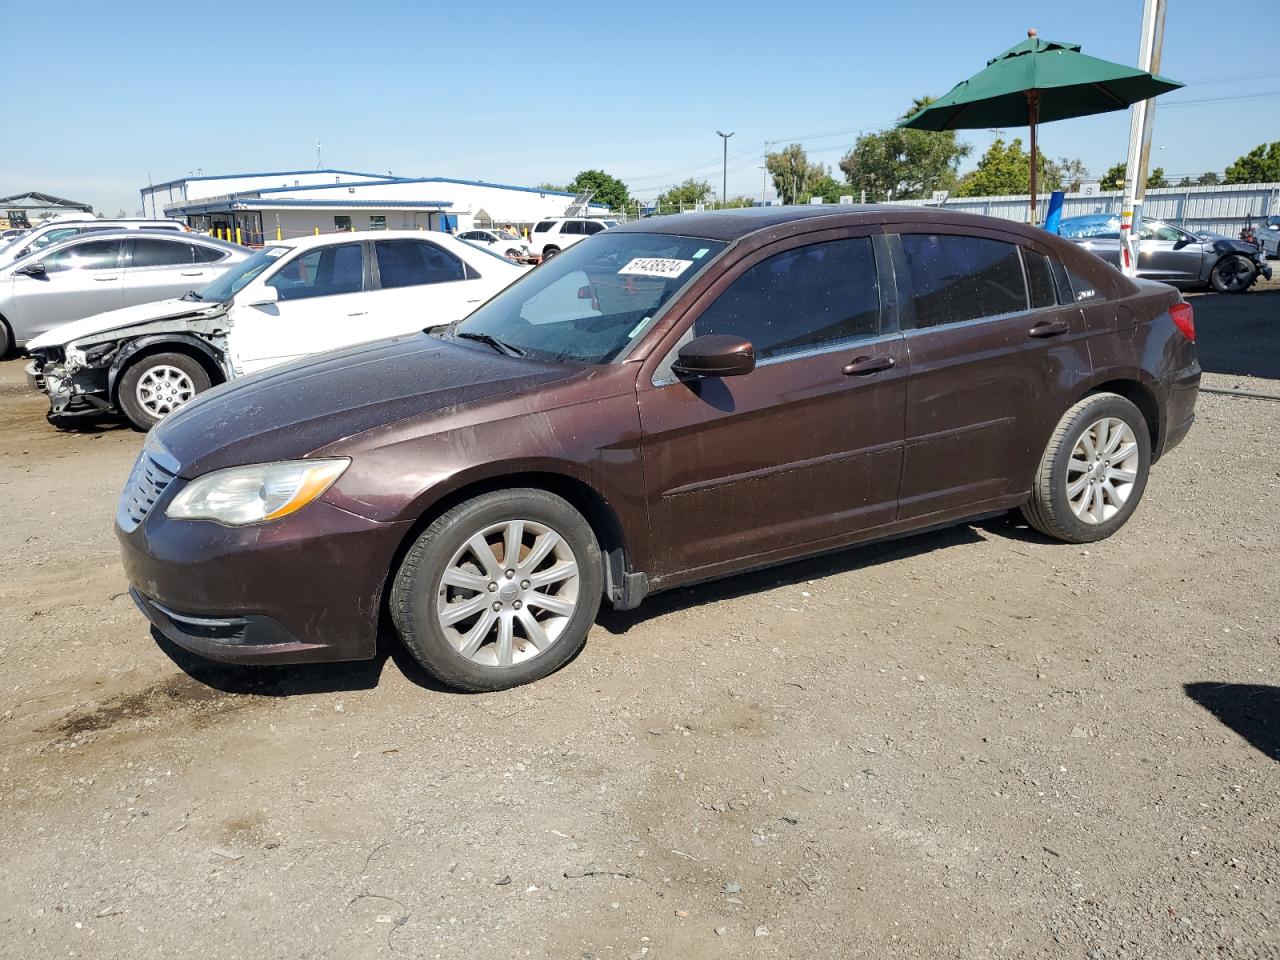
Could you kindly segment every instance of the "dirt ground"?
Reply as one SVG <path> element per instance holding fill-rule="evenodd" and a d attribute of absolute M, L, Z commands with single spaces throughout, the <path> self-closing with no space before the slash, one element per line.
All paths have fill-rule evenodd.
<path fill-rule="evenodd" d="M 780 957 L 1083 958 L 1280 957 L 1280 403 L 1205 393 L 1191 437 L 1156 469 L 1136 518 L 1114 539 L 1084 548 L 1048 543 L 1010 519 L 965 526 L 658 597 L 631 615 L 603 614 L 581 657 L 552 678 L 512 692 L 467 697 L 437 689 L 395 649 L 368 664 L 250 670 L 209 667 L 157 642 L 128 599 L 111 528 L 114 503 L 142 437 L 124 428 L 57 433 L 13 360 L 0 364 L 0 838 L 0 956 L 283 958 L 443 957 L 656 958 Z M 1242 297 L 1195 297 L 1208 386 L 1279 393 L 1280 282 Z"/>

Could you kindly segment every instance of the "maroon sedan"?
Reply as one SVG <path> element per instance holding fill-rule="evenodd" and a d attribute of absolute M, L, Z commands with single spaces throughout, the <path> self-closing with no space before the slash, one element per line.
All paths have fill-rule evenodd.
<path fill-rule="evenodd" d="M 1111 535 L 1132 516 L 1154 462 L 1182 439 L 1192 424 L 1199 378 L 1191 308 L 1172 287 L 1130 279 L 1069 242 L 1021 224 L 930 209 L 874 207 L 748 209 L 646 220 L 591 237 L 538 268 L 450 328 L 322 356 L 214 389 L 153 429 L 123 494 L 116 523 L 135 600 L 157 628 L 182 647 L 222 661 L 291 662 L 369 658 L 384 616 L 427 670 L 460 689 L 498 689 L 543 677 L 580 650 L 602 599 L 627 610 L 655 591 L 1015 508 L 1048 537 L 1082 543 Z"/>

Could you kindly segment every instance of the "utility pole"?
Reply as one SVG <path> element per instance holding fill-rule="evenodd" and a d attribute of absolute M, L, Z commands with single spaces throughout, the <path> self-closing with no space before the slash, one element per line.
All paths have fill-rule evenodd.
<path fill-rule="evenodd" d="M 767 187 L 767 165 L 762 165 L 758 168 L 762 170 L 762 185 L 761 204 L 763 207 L 766 203 Z"/>
<path fill-rule="evenodd" d="M 1131 108 L 1131 120 L 1121 220 L 1121 270 L 1127 276 L 1134 277 L 1137 271 L 1141 224 L 1141 206 L 1145 195 L 1155 109 L 1155 98 L 1136 102 Z M 1164 31 L 1166 0 L 1145 0 L 1138 68 L 1149 73 L 1159 73 Z"/>
<path fill-rule="evenodd" d="M 725 133 L 717 131 L 718 136 L 722 137 L 723 150 L 722 185 L 721 204 L 722 208 L 727 198 L 727 140 L 735 134 L 733 132 Z"/>

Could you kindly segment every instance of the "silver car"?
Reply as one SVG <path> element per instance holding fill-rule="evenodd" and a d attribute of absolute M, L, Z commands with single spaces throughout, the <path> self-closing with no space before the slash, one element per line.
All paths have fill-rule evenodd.
<path fill-rule="evenodd" d="M 124 219 L 112 220 L 91 218 L 83 220 L 58 220 L 29 229 L 0 246 L 0 268 L 48 247 L 86 232 L 92 232 L 125 229 L 156 229 L 187 233 L 189 228 L 178 220 L 162 219 L 151 220 L 141 219 Z"/>
<path fill-rule="evenodd" d="M 166 231 L 117 230 L 83 234 L 49 247 L 0 270 L 0 357 L 14 346 L 21 347 L 40 334 L 68 322 L 123 307 L 181 296 L 189 291 L 201 289 L 227 269 L 251 256 L 251 249 L 195 234 Z"/>
<path fill-rule="evenodd" d="M 1280 215 L 1271 215 L 1261 219 L 1256 228 L 1255 235 L 1264 252 L 1264 255 L 1270 258 L 1280 258 Z"/>
<path fill-rule="evenodd" d="M 1143 219 L 1139 243 L 1138 276 L 1181 285 L 1208 286 L 1220 293 L 1242 293 L 1248 290 L 1260 276 L 1270 280 L 1272 269 L 1258 248 L 1244 241 L 1223 237 L 1199 236 L 1161 220 Z M 1059 225 L 1059 233 L 1118 267 L 1120 263 L 1120 219 L 1112 214 L 1095 214 L 1064 219 Z"/>

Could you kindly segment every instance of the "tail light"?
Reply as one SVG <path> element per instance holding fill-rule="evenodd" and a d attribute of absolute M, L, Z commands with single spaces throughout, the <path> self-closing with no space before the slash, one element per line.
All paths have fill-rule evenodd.
<path fill-rule="evenodd" d="M 1178 330 L 1191 342 L 1195 342 L 1195 333 L 1194 314 L 1192 305 L 1186 302 L 1180 301 L 1169 308 L 1170 316 Z"/>

